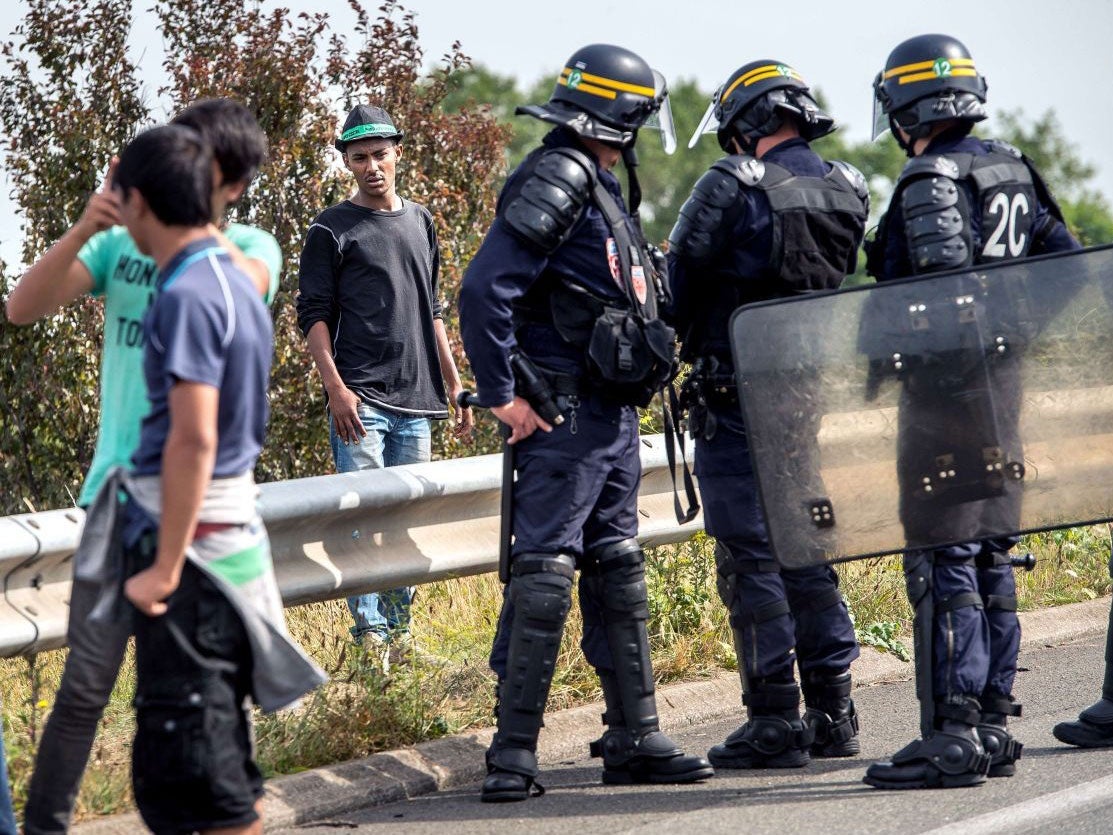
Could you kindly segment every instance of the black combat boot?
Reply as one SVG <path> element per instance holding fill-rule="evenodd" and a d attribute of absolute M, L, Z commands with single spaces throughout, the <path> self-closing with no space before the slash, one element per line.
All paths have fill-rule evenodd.
<path fill-rule="evenodd" d="M 660 730 L 646 624 L 649 614 L 645 585 L 644 556 L 636 539 L 628 539 L 589 549 L 581 579 L 584 589 L 603 606 L 602 614 L 606 638 L 614 666 L 614 670 L 598 670 L 607 708 L 603 718 L 608 728 L 600 739 L 591 744 L 591 755 L 603 758 L 603 782 L 610 784 L 648 783 L 689 783 L 713 777 L 714 771 L 703 757 L 686 755 Z"/>
<path fill-rule="evenodd" d="M 1054 727 L 1053 734 L 1059 741 L 1075 746 L 1088 748 L 1113 747 L 1113 700 L 1102 697 L 1098 702 L 1082 711 L 1077 721 L 1059 723 Z"/>
<path fill-rule="evenodd" d="M 980 785 L 985 783 L 991 760 L 980 741 L 976 728 L 980 718 L 980 704 L 974 696 L 960 696 L 936 705 L 934 732 L 928 738 L 915 740 L 892 756 L 891 761 L 872 763 L 863 779 L 867 784 L 882 789 L 950 788 Z"/>
<path fill-rule="evenodd" d="M 1101 698 L 1094 704 L 1082 711 L 1077 721 L 1058 723 L 1053 730 L 1054 736 L 1063 743 L 1088 748 L 1113 747 L 1113 608 L 1110 611 L 1105 653 L 1105 670 Z M 1109 564 L 1110 575 L 1113 576 L 1113 558 Z"/>
<path fill-rule="evenodd" d="M 815 738 L 810 749 L 811 755 L 817 757 L 850 757 L 860 754 L 859 724 L 851 694 L 852 682 L 850 672 L 835 674 L 818 671 L 805 674 L 802 684 L 806 709 L 804 721 L 814 734 Z"/>
<path fill-rule="evenodd" d="M 1017 717 L 1021 716 L 1021 705 L 1008 696 L 986 692 L 980 699 L 981 715 L 977 730 L 979 737 L 986 752 L 991 758 L 991 763 L 988 773 L 989 777 L 1013 776 L 1016 770 L 1015 763 L 1021 756 L 1023 745 L 1014 738 L 1007 730 L 1007 717 L 1012 716 Z"/>
<path fill-rule="evenodd" d="M 743 694 L 743 702 L 749 709 L 750 719 L 730 735 L 724 742 L 713 747 L 707 754 L 711 764 L 717 768 L 749 769 L 802 767 L 810 762 L 809 750 L 814 740 L 813 730 L 801 718 L 799 709 L 800 690 L 794 682 L 783 683 L 755 682 L 750 691 Z"/>
<path fill-rule="evenodd" d="M 502 748 L 496 740 L 486 754 L 486 763 L 488 774 L 481 787 L 481 801 L 486 802 L 503 802 L 524 800 L 532 796 L 539 796 L 544 793 L 544 788 L 535 780 L 539 773 L 535 752 L 521 748 Z"/>
<path fill-rule="evenodd" d="M 590 744 L 590 756 L 603 758 L 602 782 L 606 784 L 673 783 L 689 783 L 711 778 L 715 772 L 704 757 L 686 755 L 668 736 L 659 730 L 655 707 L 633 723 L 627 721 L 621 698 L 622 694 L 620 677 L 609 671 L 599 671 L 607 709 L 603 716 L 603 721 L 607 728 L 601 738 Z"/>

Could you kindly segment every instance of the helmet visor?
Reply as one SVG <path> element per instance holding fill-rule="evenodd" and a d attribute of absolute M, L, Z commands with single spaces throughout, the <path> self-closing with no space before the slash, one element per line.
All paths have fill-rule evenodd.
<path fill-rule="evenodd" d="M 880 138 L 885 132 L 890 130 L 890 123 L 888 115 L 881 100 L 881 92 L 882 74 L 878 73 L 873 86 L 874 93 L 873 102 L 873 113 L 872 120 L 873 130 L 871 138 L 874 141 Z"/>
<path fill-rule="evenodd" d="M 675 152 L 677 145 L 675 127 L 665 78 L 659 71 L 653 70 L 656 92 L 656 99 L 659 104 L 658 108 L 647 118 L 643 126 L 653 130 L 659 131 L 662 147 L 665 153 L 670 155 Z"/>
<path fill-rule="evenodd" d="M 710 133 L 716 133 L 720 126 L 716 113 L 718 101 L 722 88 L 720 87 L 712 96 L 707 108 L 696 129 L 689 141 L 687 147 L 690 149 L 694 148 L 703 134 Z"/>

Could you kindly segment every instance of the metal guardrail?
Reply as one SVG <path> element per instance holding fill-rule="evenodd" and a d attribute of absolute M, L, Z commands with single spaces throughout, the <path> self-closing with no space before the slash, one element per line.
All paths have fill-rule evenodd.
<path fill-rule="evenodd" d="M 286 606 L 497 570 L 501 455 L 489 455 L 376 470 L 261 484 L 261 513 L 269 531 L 277 576 Z M 64 646 L 73 556 L 85 517 L 80 509 L 68 509 L 0 518 L 0 574 L 4 579 L 4 598 L 0 605 L 0 658 Z M 702 516 L 681 527 L 676 521 L 663 435 L 642 437 L 642 481 L 639 495 L 640 539 L 647 546 L 683 541 L 702 528 Z"/>

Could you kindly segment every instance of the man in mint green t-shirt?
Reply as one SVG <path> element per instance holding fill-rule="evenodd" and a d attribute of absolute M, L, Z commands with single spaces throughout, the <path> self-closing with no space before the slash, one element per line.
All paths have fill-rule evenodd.
<path fill-rule="evenodd" d="M 149 409 L 142 367 L 143 352 L 142 319 L 153 298 L 157 269 L 154 261 L 140 253 L 121 223 L 119 197 L 111 188 L 114 160 L 102 189 L 92 195 L 80 219 L 24 275 L 7 299 L 7 317 L 15 324 L 28 324 L 87 294 L 104 299 L 104 339 L 100 374 L 101 418 L 95 454 L 78 501 L 82 507 L 91 503 L 108 472 L 115 466 L 128 466 L 139 439 L 141 421 Z M 25 811 L 25 833 L 62 833 L 68 829 L 77 793 L 99 721 L 114 684 L 130 632 L 130 622 L 90 628 L 85 619 L 94 602 L 95 590 L 75 581 L 71 596 L 68 635 L 70 648 L 60 689 L 40 744 Z M 243 195 L 266 155 L 266 138 L 251 112 L 228 98 L 196 102 L 172 120 L 199 131 L 214 149 L 213 232 L 239 268 L 249 276 L 269 305 L 277 289 L 282 262 L 279 245 L 270 233 L 238 223 L 219 228 L 226 209 Z"/>
<path fill-rule="evenodd" d="M 143 340 L 142 319 L 153 297 L 156 269 L 153 261 L 140 253 L 124 227 L 114 226 L 92 236 L 80 249 L 75 262 L 91 276 L 91 294 L 104 299 L 104 341 L 100 377 L 102 411 L 95 454 L 79 498 L 79 504 L 86 507 L 94 498 L 106 473 L 118 464 L 126 467 L 137 444 L 141 420 L 148 410 L 142 372 Z M 281 267 L 281 252 L 273 236 L 254 227 L 230 223 L 223 231 L 225 238 L 239 250 L 252 269 L 247 269 L 269 304 L 273 298 Z"/>

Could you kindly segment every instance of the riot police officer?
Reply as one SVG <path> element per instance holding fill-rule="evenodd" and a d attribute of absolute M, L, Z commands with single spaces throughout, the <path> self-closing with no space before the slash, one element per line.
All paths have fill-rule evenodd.
<path fill-rule="evenodd" d="M 858 723 L 851 695 L 850 663 L 860 654 L 834 569 L 826 565 L 782 570 L 770 549 L 734 379 L 728 333 L 729 315 L 741 304 L 837 287 L 855 266 L 868 212 L 868 191 L 862 175 L 849 164 L 824 162 L 807 143 L 835 130 L 834 120 L 819 107 L 797 70 L 778 60 L 756 60 L 736 70 L 716 93 L 691 146 L 702 131 L 714 129 L 727 156 L 717 161 L 695 186 L 670 236 L 669 268 L 683 357 L 693 365 L 683 393 L 696 446 L 696 465 L 708 533 L 715 535 L 720 594 L 729 612 L 749 720 L 708 753 L 715 768 L 800 767 L 813 756 L 849 757 L 859 752 Z M 812 447 L 818 427 L 786 414 L 785 433 L 801 437 L 801 449 Z M 799 664 L 806 706 L 803 719 L 794 665 Z M 803 478 L 818 478 L 813 456 L 803 455 L 802 467 L 814 470 Z"/>
<path fill-rule="evenodd" d="M 893 50 L 875 81 L 875 137 L 889 129 L 910 159 L 897 181 L 888 210 L 869 249 L 868 269 L 879 281 L 1078 248 L 1039 174 L 1019 150 L 1005 143 L 969 135 L 975 123 L 986 118 L 986 83 L 967 48 L 952 36 L 930 34 L 907 39 Z M 1005 537 L 942 548 L 911 549 L 904 554 L 904 567 L 916 619 L 923 736 L 896 753 L 890 761 L 872 764 L 864 782 L 889 789 L 977 785 L 989 777 L 1013 775 L 1022 747 L 1007 730 L 1007 718 L 1021 713 L 1012 695 L 1020 636 L 1014 580 L 1008 552 L 1018 539 Z M 1002 447 L 1018 445 L 1016 428 L 1019 412 L 1019 361 L 1016 357 L 992 365 L 990 388 L 997 393 Z M 931 391 L 939 392 L 939 385 L 926 382 L 930 369 L 907 374 L 901 394 L 901 413 L 931 410 Z M 926 451 L 927 435 L 902 413 L 897 469 Z M 902 481 L 901 516 L 911 546 L 926 521 L 919 519 Z M 1002 504 L 970 502 L 949 511 L 957 519 Z"/>
<path fill-rule="evenodd" d="M 640 476 L 637 405 L 644 405 L 673 373 L 675 341 L 672 331 L 655 315 L 663 280 L 636 221 L 638 193 L 633 149 L 639 129 L 655 126 L 672 139 L 665 80 L 635 53 L 616 46 L 597 44 L 578 49 L 564 65 L 548 103 L 517 110 L 556 126 L 510 176 L 498 200 L 496 219 L 465 275 L 460 294 L 461 333 L 477 379 L 479 399 L 508 427 L 518 476 L 513 488 L 513 540 L 509 578 L 490 663 L 498 678 L 497 731 L 487 754 L 488 773 L 480 795 L 484 801 L 519 801 L 538 791 L 536 745 L 577 567 L 585 657 L 598 670 L 606 703 L 605 732 L 591 752 L 602 757 L 604 783 L 693 782 L 713 775 L 707 760 L 684 755 L 659 729 L 646 628 L 648 613 L 643 554 L 637 540 L 637 495 Z M 627 212 L 613 167 L 623 159 L 630 179 L 631 207 Z M 540 400 L 555 402 L 562 421 L 542 419 Z M 537 380 L 548 390 L 539 399 Z"/>

